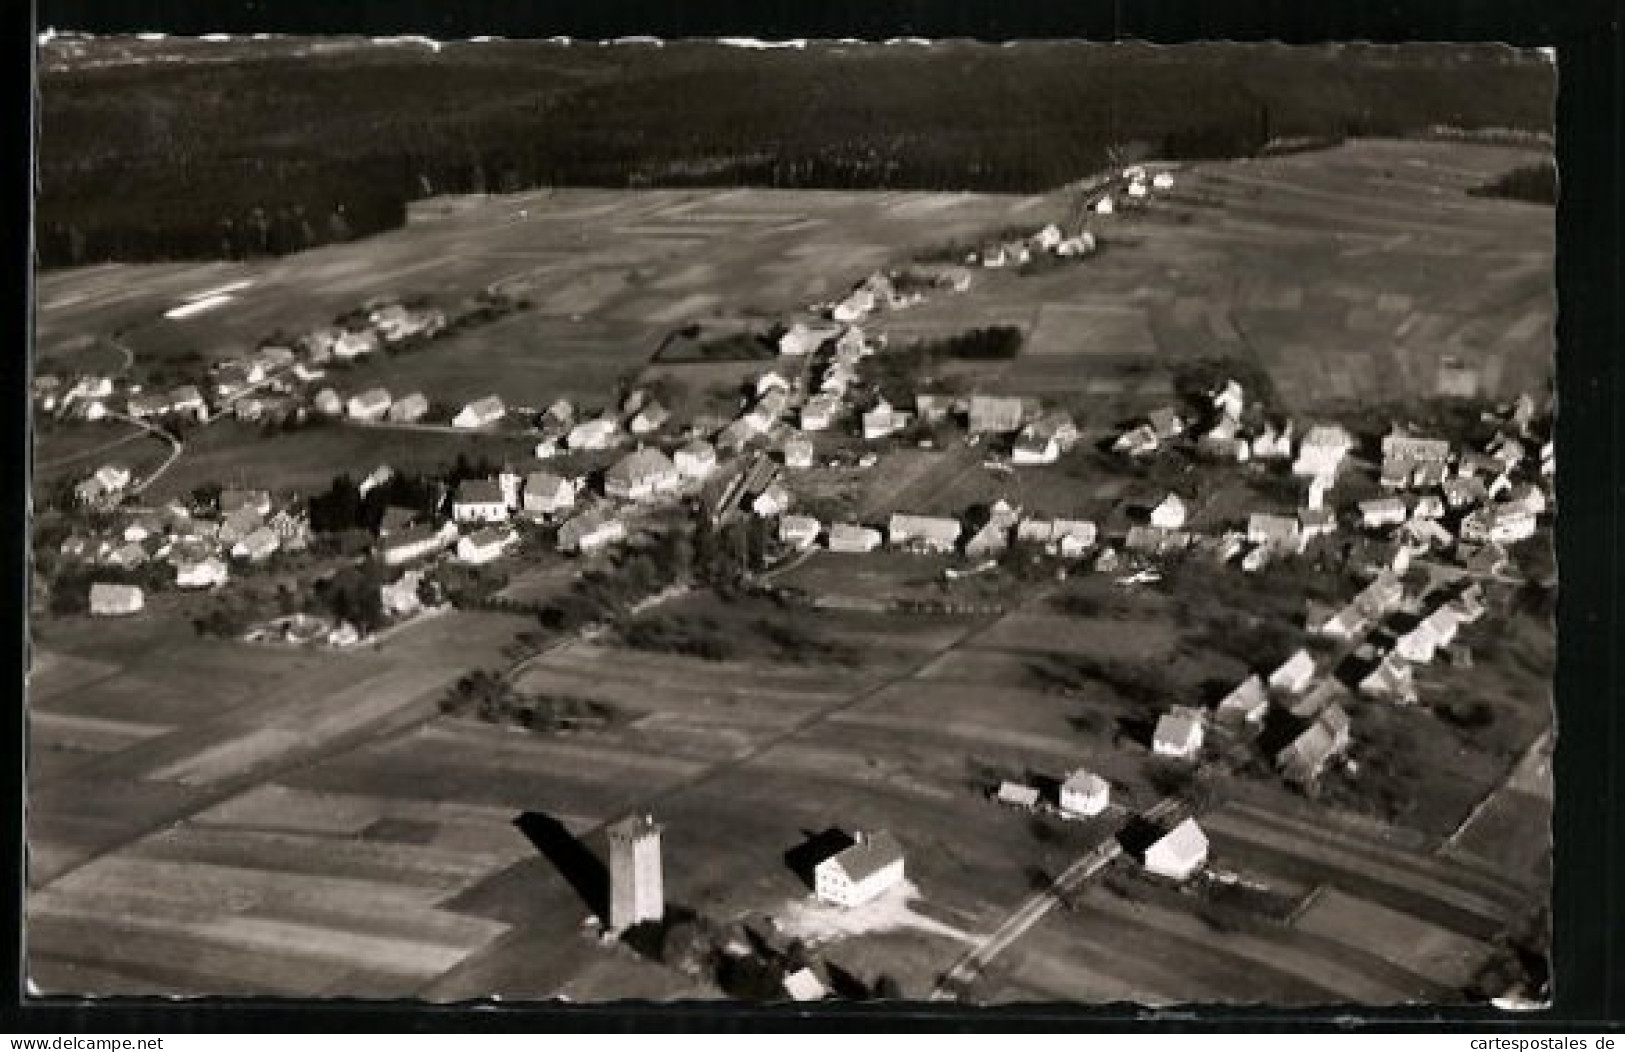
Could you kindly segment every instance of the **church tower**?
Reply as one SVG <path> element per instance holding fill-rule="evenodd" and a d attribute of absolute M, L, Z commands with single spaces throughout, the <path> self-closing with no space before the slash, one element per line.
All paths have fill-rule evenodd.
<path fill-rule="evenodd" d="M 645 921 L 660 921 L 664 915 L 663 883 L 661 853 L 661 829 L 649 814 L 630 816 L 609 827 L 607 832 L 610 846 L 610 895 L 609 928 L 613 931 L 623 931 Z"/>

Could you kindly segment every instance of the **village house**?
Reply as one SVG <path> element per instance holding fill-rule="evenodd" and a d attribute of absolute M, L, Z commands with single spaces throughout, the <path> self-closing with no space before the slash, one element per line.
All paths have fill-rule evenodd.
<path fill-rule="evenodd" d="M 1107 194 L 1097 199 L 1091 207 L 1093 212 L 1098 215 L 1112 215 L 1115 211 L 1115 206 L 1114 201 L 1111 195 Z"/>
<path fill-rule="evenodd" d="M 1136 427 L 1122 434 L 1113 444 L 1113 451 L 1131 456 L 1143 456 L 1154 452 L 1159 448 L 1160 443 L 1155 431 L 1148 423 Z"/>
<path fill-rule="evenodd" d="M 1068 413 L 1058 412 L 1048 414 L 1022 429 L 1015 442 L 1012 455 L 1012 463 L 1019 465 L 1051 464 L 1074 446 L 1079 436 L 1078 428 Z"/>
<path fill-rule="evenodd" d="M 606 495 L 623 500 L 643 501 L 657 498 L 671 493 L 681 485 L 682 476 L 675 464 L 661 450 L 654 448 L 641 448 L 623 457 L 605 473 L 604 487 Z"/>
<path fill-rule="evenodd" d="M 995 519 L 984 524 L 966 543 L 965 552 L 969 558 L 995 558 L 1004 553 L 1009 547 L 1010 529 L 1008 525 Z"/>
<path fill-rule="evenodd" d="M 803 357 L 814 353 L 830 340 L 835 339 L 841 332 L 840 326 L 811 325 L 801 322 L 795 322 L 778 338 L 778 348 L 780 355 L 788 357 Z"/>
<path fill-rule="evenodd" d="M 1339 425 L 1319 425 L 1309 429 L 1300 442 L 1298 457 L 1292 468 L 1293 474 L 1300 476 L 1320 476 L 1335 477 L 1345 457 L 1354 444 L 1352 436 Z"/>
<path fill-rule="evenodd" d="M 972 434 L 1006 434 L 1018 431 L 1022 425 L 1026 410 L 1023 401 L 1017 397 L 1000 397 L 974 394 L 969 400 L 967 408 L 968 431 Z"/>
<path fill-rule="evenodd" d="M 927 423 L 937 423 L 945 420 L 954 408 L 954 399 L 948 395 L 923 393 L 915 395 L 915 412 L 920 420 Z"/>
<path fill-rule="evenodd" d="M 229 488 L 221 491 L 218 498 L 217 506 L 222 515 L 228 516 L 243 510 L 250 510 L 256 515 L 261 518 L 269 514 L 272 508 L 272 500 L 269 492 L 262 490 Z"/>
<path fill-rule="evenodd" d="M 875 294 L 868 289 L 859 287 L 851 292 L 831 308 L 830 315 L 835 322 L 849 323 L 859 321 L 876 309 L 877 301 Z"/>
<path fill-rule="evenodd" d="M 1245 406 L 1245 395 L 1242 386 L 1233 379 L 1227 379 L 1224 385 L 1211 395 L 1211 405 L 1224 418 L 1237 421 L 1242 417 Z"/>
<path fill-rule="evenodd" d="M 882 539 L 880 531 L 855 524 L 838 523 L 830 526 L 825 544 L 830 552 L 858 553 L 867 553 L 873 551 L 880 546 Z"/>
<path fill-rule="evenodd" d="M 1058 802 L 1063 814 L 1090 817 L 1102 814 L 1110 805 L 1110 783 L 1100 776 L 1085 769 L 1078 769 L 1070 774 L 1060 786 Z"/>
<path fill-rule="evenodd" d="M 1188 512 L 1185 501 L 1176 494 L 1170 493 L 1150 512 L 1149 520 L 1151 526 L 1167 530 L 1180 530 L 1185 524 Z"/>
<path fill-rule="evenodd" d="M 1290 694 L 1300 694 L 1306 690 L 1316 675 L 1317 670 L 1314 660 L 1306 650 L 1300 649 L 1274 671 L 1269 678 L 1269 687 L 1274 691 Z"/>
<path fill-rule="evenodd" d="M 1085 256 L 1095 251 L 1097 243 L 1095 236 L 1090 231 L 1083 231 L 1076 235 L 1064 238 L 1055 246 L 1054 251 L 1058 257 L 1069 258 Z"/>
<path fill-rule="evenodd" d="M 1292 425 L 1289 421 L 1282 429 L 1278 429 L 1272 424 L 1266 424 L 1264 430 L 1252 440 L 1252 459 L 1260 461 L 1283 460 L 1291 457 L 1293 441 Z"/>
<path fill-rule="evenodd" d="M 518 541 L 518 536 L 513 530 L 503 527 L 492 526 L 483 528 L 460 538 L 456 548 L 456 556 L 459 561 L 471 565 L 481 565 L 499 558 Z"/>
<path fill-rule="evenodd" d="M 1475 510 L 1462 519 L 1459 527 L 1461 540 L 1476 544 L 1492 542 L 1505 545 L 1518 542 L 1533 536 L 1537 527 L 1536 515 L 1525 506 L 1507 503 L 1489 506 Z"/>
<path fill-rule="evenodd" d="M 718 462 L 715 448 L 702 440 L 694 440 L 676 451 L 673 458 L 675 466 L 685 479 L 704 479 L 716 470 Z"/>
<path fill-rule="evenodd" d="M 467 479 L 459 484 L 453 502 L 452 511 L 454 520 L 459 523 L 493 523 L 507 521 L 511 509 L 499 482 L 494 479 Z"/>
<path fill-rule="evenodd" d="M 200 422 L 208 419 L 208 405 L 201 392 L 195 385 L 183 385 L 173 389 L 168 398 L 167 410 L 171 413 L 189 415 Z"/>
<path fill-rule="evenodd" d="M 1400 704 L 1415 704 L 1418 699 L 1413 673 L 1410 665 L 1390 654 L 1385 656 L 1370 672 L 1359 681 L 1357 689 L 1360 694 L 1377 699 L 1393 701 Z"/>
<path fill-rule="evenodd" d="M 576 488 L 570 480 L 548 471 L 537 471 L 529 474 L 525 480 L 522 507 L 524 512 L 533 516 L 552 516 L 560 514 L 573 508 L 576 498 Z"/>
<path fill-rule="evenodd" d="M 1398 461 L 1416 464 L 1427 462 L 1445 462 L 1450 454 L 1449 441 L 1416 436 L 1395 424 L 1381 442 L 1381 454 L 1384 461 Z"/>
<path fill-rule="evenodd" d="M 829 991 L 811 968 L 805 966 L 784 975 L 782 982 L 783 991 L 790 1000 L 796 1002 L 814 1002 L 822 1000 L 828 996 Z"/>
<path fill-rule="evenodd" d="M 804 469 L 813 467 L 814 457 L 814 446 L 811 440 L 802 435 L 794 434 L 786 438 L 783 447 L 783 455 L 785 467 L 795 469 Z"/>
<path fill-rule="evenodd" d="M 890 435 L 902 429 L 904 424 L 899 413 L 883 398 L 870 410 L 862 415 L 863 438 L 867 441 L 874 441 Z"/>
<path fill-rule="evenodd" d="M 1002 805 L 1014 807 L 1023 810 L 1036 810 L 1040 801 L 1040 794 L 1037 788 L 1020 783 L 1004 781 L 996 788 L 995 800 Z"/>
<path fill-rule="evenodd" d="M 1404 499 L 1397 497 L 1389 497 L 1362 501 L 1358 504 L 1363 526 L 1370 529 L 1375 529 L 1402 524 L 1407 520 L 1408 512 Z"/>
<path fill-rule="evenodd" d="M 1524 483 L 1514 487 L 1508 494 L 1504 503 L 1506 507 L 1520 509 L 1537 516 L 1548 511 L 1548 502 L 1545 492 L 1538 486 L 1533 483 Z"/>
<path fill-rule="evenodd" d="M 199 560 L 180 563 L 176 565 L 176 586 L 183 589 L 195 589 L 216 587 L 225 583 L 229 575 L 228 568 L 222 560 L 211 556 Z"/>
<path fill-rule="evenodd" d="M 501 421 L 506 415 L 506 407 L 498 395 L 490 395 L 467 404 L 452 419 L 452 426 L 461 429 L 481 429 L 493 426 Z"/>
<path fill-rule="evenodd" d="M 346 404 L 346 415 L 353 420 L 372 422 L 384 419 L 393 402 L 389 393 L 385 388 L 373 388 L 351 397 Z"/>
<path fill-rule="evenodd" d="M 660 429 L 669 421 L 671 414 L 667 408 L 657 402 L 650 402 L 639 409 L 628 424 L 628 430 L 634 435 L 648 435 Z"/>
<path fill-rule="evenodd" d="M 1299 522 L 1295 517 L 1255 511 L 1249 516 L 1247 538 L 1250 543 L 1270 546 L 1276 550 L 1285 552 L 1302 550 L 1303 540 Z"/>
<path fill-rule="evenodd" d="M 232 546 L 231 554 L 234 558 L 245 559 L 253 564 L 267 560 L 280 549 L 281 539 L 275 531 L 266 526 L 261 526 L 243 537 Z"/>
<path fill-rule="evenodd" d="M 1153 734 L 1152 745 L 1153 754 L 1181 760 L 1194 760 L 1199 756 L 1204 739 L 1205 725 L 1203 713 L 1197 709 L 1181 706 L 1176 706 L 1159 718 Z"/>
<path fill-rule="evenodd" d="M 359 331 L 346 331 L 335 340 L 331 347 L 331 355 L 338 360 L 350 361 L 376 352 L 379 345 L 377 334 L 369 329 Z"/>
<path fill-rule="evenodd" d="M 852 907 L 868 902 L 903 881 L 905 877 L 905 858 L 900 845 L 889 832 L 856 833 L 853 845 L 818 863 L 814 870 L 815 894 L 824 901 L 837 906 Z"/>
<path fill-rule="evenodd" d="M 316 412 L 326 416 L 339 416 L 345 414 L 346 406 L 343 400 L 333 388 L 324 388 L 313 397 L 312 405 Z"/>
<path fill-rule="evenodd" d="M 785 515 L 779 521 L 779 540 L 786 545 L 798 551 L 806 551 L 814 546 L 822 529 L 821 523 L 814 517 L 803 515 Z"/>
<path fill-rule="evenodd" d="M 831 427 L 841 410 L 840 398 L 830 394 L 820 394 L 809 399 L 800 409 L 800 424 L 803 431 L 813 432 L 826 430 Z"/>
<path fill-rule="evenodd" d="M 423 605 L 421 596 L 424 577 L 421 570 L 406 571 L 396 582 L 381 584 L 380 589 L 380 604 L 385 615 L 392 618 L 402 618 L 409 617 L 419 612 Z"/>
<path fill-rule="evenodd" d="M 139 587 L 121 584 L 97 582 L 90 585 L 89 596 L 89 610 L 92 616 L 125 616 L 139 613 L 144 607 L 144 594 Z"/>
<path fill-rule="evenodd" d="M 920 551 L 938 554 L 953 553 L 962 530 L 959 521 L 948 518 L 894 513 L 889 519 L 887 534 L 889 543 L 892 548 L 909 551 Z"/>
<path fill-rule="evenodd" d="M 578 515 L 565 523 L 558 532 L 557 545 L 560 551 L 590 555 L 624 539 L 627 534 L 624 522 L 618 517 L 601 510 L 596 510 Z"/>
<path fill-rule="evenodd" d="M 139 394 L 129 396 L 126 406 L 126 415 L 137 420 L 145 420 L 154 418 L 164 415 L 168 410 L 168 401 L 164 396 L 157 394 Z"/>
<path fill-rule="evenodd" d="M 75 487 L 75 495 L 82 502 L 88 504 L 96 503 L 121 493 L 129 484 L 132 478 L 130 470 L 122 466 L 109 464 L 102 466 Z"/>
<path fill-rule="evenodd" d="M 1151 410 L 1147 417 L 1148 424 L 1160 442 L 1166 442 L 1181 435 L 1185 429 L 1185 422 L 1177 411 L 1169 406 Z"/>
<path fill-rule="evenodd" d="M 619 431 L 618 422 L 611 416 L 605 415 L 575 424 L 568 433 L 566 440 L 567 447 L 573 451 L 583 451 L 602 450 L 610 448 L 615 444 Z"/>
<path fill-rule="evenodd" d="M 1263 680 L 1256 674 L 1251 674 L 1221 700 L 1215 711 L 1215 716 L 1220 725 L 1257 727 L 1262 725 L 1268 712 L 1269 700 Z"/>
<path fill-rule="evenodd" d="M 389 407 L 385 417 L 392 423 L 418 423 L 428 414 L 430 406 L 426 396 L 420 392 L 414 392 L 397 401 Z"/>
<path fill-rule="evenodd" d="M 1348 748 L 1350 741 L 1350 726 L 1348 714 L 1340 705 L 1332 704 L 1320 710 L 1314 721 L 1276 755 L 1275 762 L 1283 777 L 1289 782 L 1300 785 L 1310 785 L 1318 779 L 1329 762 Z"/>
<path fill-rule="evenodd" d="M 780 482 L 775 480 L 759 492 L 751 502 L 751 509 L 758 517 L 769 518 L 782 514 L 791 506 L 793 499 L 791 492 Z"/>
<path fill-rule="evenodd" d="M 1206 864 L 1209 850 L 1208 838 L 1193 818 L 1187 818 L 1149 846 L 1144 853 L 1144 867 L 1150 873 L 1171 880 L 1182 882 L 1190 879 Z"/>

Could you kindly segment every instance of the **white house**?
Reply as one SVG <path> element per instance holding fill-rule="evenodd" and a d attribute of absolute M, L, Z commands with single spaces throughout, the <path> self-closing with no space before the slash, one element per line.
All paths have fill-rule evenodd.
<path fill-rule="evenodd" d="M 1037 788 L 1019 783 L 1004 780 L 996 790 L 995 799 L 1002 804 L 1028 810 L 1036 809 L 1040 801 L 1040 794 Z"/>
<path fill-rule="evenodd" d="M 947 518 L 894 513 L 889 520 L 887 532 L 890 546 L 898 549 L 944 553 L 949 553 L 954 550 L 961 532 L 961 525 L 957 520 Z"/>
<path fill-rule="evenodd" d="M 649 403 L 640 408 L 630 421 L 628 429 L 633 435 L 644 435 L 652 433 L 665 425 L 670 418 L 670 411 L 658 403 Z"/>
<path fill-rule="evenodd" d="M 827 430 L 841 411 L 841 402 L 838 396 L 826 393 L 817 395 L 809 399 L 800 410 L 801 430 L 811 432 Z"/>
<path fill-rule="evenodd" d="M 789 490 L 780 482 L 774 480 L 753 499 L 751 506 L 753 512 L 760 517 L 768 518 L 782 514 L 791 506 L 793 498 Z"/>
<path fill-rule="evenodd" d="M 1261 512 L 1256 512 L 1249 515 L 1247 536 L 1250 543 L 1261 545 L 1268 545 L 1280 551 L 1296 551 L 1302 547 L 1302 536 L 1299 522 L 1295 517 Z"/>
<path fill-rule="evenodd" d="M 681 485 L 682 475 L 670 458 L 657 448 L 643 448 L 626 455 L 605 473 L 605 494 L 616 498 L 637 501 L 650 500 L 672 492 Z"/>
<path fill-rule="evenodd" d="M 800 322 L 791 325 L 779 338 L 778 347 L 780 355 L 791 357 L 801 357 L 814 353 L 828 341 L 837 337 L 840 332 L 840 328 L 823 325 L 814 326 Z"/>
<path fill-rule="evenodd" d="M 346 414 L 351 419 L 365 421 L 376 421 L 384 419 L 393 402 L 389 393 L 385 388 L 374 388 L 352 396 L 346 404 Z"/>
<path fill-rule="evenodd" d="M 1262 679 L 1256 674 L 1251 674 L 1220 702 L 1216 710 L 1216 718 L 1222 723 L 1232 725 L 1240 724 L 1257 726 L 1262 724 L 1267 714 L 1269 702 L 1267 692 Z"/>
<path fill-rule="evenodd" d="M 139 587 L 120 584 L 97 582 L 91 585 L 89 593 L 89 611 L 94 616 L 125 616 L 140 612 L 144 607 L 144 594 Z"/>
<path fill-rule="evenodd" d="M 1413 704 L 1419 699 L 1411 666 L 1402 660 L 1395 660 L 1395 655 L 1389 654 L 1360 681 L 1357 689 L 1362 695 L 1393 701 L 1403 704 Z"/>
<path fill-rule="evenodd" d="M 1170 493 L 1150 512 L 1150 524 L 1156 528 L 1174 530 L 1181 529 L 1185 524 L 1188 512 L 1186 504 L 1177 494 Z"/>
<path fill-rule="evenodd" d="M 1094 816 L 1103 813 L 1110 804 L 1110 785 L 1103 777 L 1080 768 L 1068 776 L 1059 788 L 1059 805 L 1064 813 L 1083 816 Z"/>
<path fill-rule="evenodd" d="M 625 524 L 620 518 L 600 512 L 589 512 L 577 516 L 568 521 L 559 530 L 557 544 L 560 551 L 591 554 L 625 538 L 627 534 Z"/>
<path fill-rule="evenodd" d="M 851 292 L 831 309 L 831 318 L 836 321 L 846 323 L 859 321 L 876 308 L 877 304 L 876 296 L 866 288 L 859 287 Z"/>
<path fill-rule="evenodd" d="M 783 452 L 785 467 L 796 469 L 812 468 L 814 457 L 814 446 L 812 441 L 804 436 L 799 434 L 790 436 L 784 441 Z"/>
<path fill-rule="evenodd" d="M 266 560 L 280 548 L 281 538 L 276 532 L 267 526 L 261 526 L 240 539 L 232 546 L 231 553 L 233 557 L 256 563 Z"/>
<path fill-rule="evenodd" d="M 972 395 L 967 406 L 967 427 L 972 434 L 1006 434 L 1018 431 L 1021 427 L 1026 413 L 1025 406 L 1019 397 Z"/>
<path fill-rule="evenodd" d="M 1276 765 L 1286 780 L 1301 785 L 1308 785 L 1317 779 L 1331 759 L 1346 749 L 1350 742 L 1350 724 L 1348 715 L 1340 705 L 1333 703 L 1320 710 L 1313 722 L 1276 755 Z"/>
<path fill-rule="evenodd" d="M 324 388 L 315 395 L 313 401 L 313 407 L 317 412 L 327 416 L 339 416 L 345 412 L 345 403 L 333 388 Z"/>
<path fill-rule="evenodd" d="M 1093 208 L 1094 213 L 1098 215 L 1109 215 L 1114 213 L 1115 209 L 1115 205 L 1112 197 L 1108 194 L 1101 197 L 1094 203 Z"/>
<path fill-rule="evenodd" d="M 811 968 L 803 967 L 785 975 L 782 982 L 784 992 L 793 1002 L 817 1002 L 828 996 L 828 990 Z"/>
<path fill-rule="evenodd" d="M 885 437 L 901 429 L 899 415 L 888 402 L 882 399 L 874 408 L 862 415 L 863 436 L 865 440 L 872 441 Z"/>
<path fill-rule="evenodd" d="M 899 843 L 887 831 L 879 831 L 871 834 L 857 833 L 853 845 L 819 863 L 815 868 L 815 895 L 834 906 L 853 907 L 867 902 L 905 880 L 905 858 Z"/>
<path fill-rule="evenodd" d="M 455 525 L 445 522 L 438 527 L 428 524 L 408 527 L 391 533 L 382 540 L 382 553 L 385 564 L 391 566 L 400 565 L 438 552 L 458 541 L 458 531 Z"/>
<path fill-rule="evenodd" d="M 194 562 L 182 563 L 176 566 L 176 587 L 189 589 L 214 587 L 224 583 L 228 577 L 228 568 L 224 562 L 211 556 Z"/>
<path fill-rule="evenodd" d="M 355 332 L 345 332 L 334 341 L 331 348 L 333 357 L 343 360 L 351 360 L 376 352 L 379 344 L 377 335 L 371 329 Z"/>
<path fill-rule="evenodd" d="M 1193 818 L 1187 818 L 1148 847 L 1145 852 L 1144 865 L 1147 871 L 1170 880 L 1185 881 L 1195 875 L 1207 861 L 1209 846 L 1208 838 Z"/>
<path fill-rule="evenodd" d="M 1535 533 L 1537 525 L 1536 514 L 1524 505 L 1507 503 L 1478 509 L 1464 517 L 1460 524 L 1460 535 L 1463 541 L 1480 544 L 1490 542 L 1509 544 L 1527 539 Z"/>
<path fill-rule="evenodd" d="M 779 540 L 788 546 L 800 551 L 810 549 L 815 543 L 822 529 L 821 523 L 814 517 L 803 515 L 785 515 L 779 521 Z"/>
<path fill-rule="evenodd" d="M 483 522 L 488 523 L 507 521 L 511 508 L 500 484 L 497 480 L 468 479 L 459 485 L 453 501 L 453 518 L 459 523 Z"/>
<path fill-rule="evenodd" d="M 1160 717 L 1155 727 L 1152 744 L 1153 754 L 1183 760 L 1191 760 L 1199 755 L 1204 739 L 1205 730 L 1203 714 L 1198 710 L 1177 705 Z"/>
<path fill-rule="evenodd" d="M 498 395 L 490 395 L 470 403 L 462 408 L 452 420 L 452 426 L 461 429 L 480 429 L 490 427 L 501 421 L 506 414 L 506 407 Z"/>
<path fill-rule="evenodd" d="M 573 426 L 566 437 L 566 444 L 570 450 L 601 450 L 610 448 L 615 442 L 619 429 L 617 421 L 607 415 L 580 422 Z"/>
<path fill-rule="evenodd" d="M 715 448 L 702 440 L 696 440 L 676 450 L 673 459 L 676 467 L 683 477 L 690 479 L 702 479 L 708 477 L 716 468 L 718 463 Z"/>
<path fill-rule="evenodd" d="M 420 392 L 415 392 L 402 398 L 391 405 L 387 413 L 387 419 L 392 422 L 403 423 L 415 423 L 422 420 L 427 414 L 430 407 L 426 396 Z"/>
<path fill-rule="evenodd" d="M 499 527 L 487 527 L 462 537 L 457 544 L 456 557 L 461 562 L 472 565 L 478 565 L 490 562 L 500 557 L 518 541 L 518 535 L 510 529 Z"/>
<path fill-rule="evenodd" d="M 526 478 L 524 489 L 523 510 L 530 515 L 556 515 L 569 510 L 574 506 L 576 498 L 576 488 L 570 480 L 548 471 L 531 472 Z"/>
<path fill-rule="evenodd" d="M 1362 518 L 1362 524 L 1368 528 L 1379 528 L 1402 524 L 1408 517 L 1407 507 L 1403 499 L 1398 497 L 1388 497 L 1362 501 L 1358 505 Z"/>
<path fill-rule="evenodd" d="M 1159 447 L 1160 443 L 1155 431 L 1149 424 L 1137 426 L 1124 433 L 1114 442 L 1113 451 L 1132 456 L 1142 456 L 1156 451 Z"/>
<path fill-rule="evenodd" d="M 876 549 L 882 543 L 882 536 L 878 530 L 854 524 L 837 523 L 830 526 L 825 546 L 832 552 L 867 553 Z"/>
<path fill-rule="evenodd" d="M 1316 665 L 1310 654 L 1305 649 L 1300 649 L 1274 671 L 1269 678 L 1269 685 L 1272 690 L 1297 695 L 1307 689 L 1316 674 Z"/>
<path fill-rule="evenodd" d="M 1157 190 L 1168 190 L 1173 188 L 1174 184 L 1174 178 L 1171 172 L 1165 171 L 1159 171 L 1152 176 L 1151 183 L 1153 188 Z"/>
<path fill-rule="evenodd" d="M 1354 440 L 1347 430 L 1337 425 L 1318 425 L 1310 429 L 1300 442 L 1298 457 L 1292 468 L 1293 474 L 1301 476 L 1312 476 L 1316 475 L 1335 476 L 1348 452 L 1354 446 Z"/>

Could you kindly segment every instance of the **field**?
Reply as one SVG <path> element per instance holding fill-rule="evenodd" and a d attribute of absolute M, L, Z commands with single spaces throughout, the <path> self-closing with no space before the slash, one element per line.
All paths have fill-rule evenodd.
<path fill-rule="evenodd" d="M 332 994 L 378 997 L 717 996 L 710 984 L 597 941 L 584 927 L 600 888 L 582 857 L 604 858 L 603 825 L 640 810 L 663 822 L 668 901 L 759 932 L 796 918 L 809 888 L 784 857 L 826 828 L 891 830 L 905 846 L 919 921 L 817 944 L 815 955 L 869 981 L 884 972 L 917 998 L 1054 876 L 1167 790 L 1145 751 L 1145 714 L 1240 678 L 1254 659 L 1190 613 L 1205 600 L 1257 599 L 1257 619 L 1297 625 L 1296 592 L 1269 601 L 1267 576 L 1207 597 L 1194 585 L 1125 590 L 1104 577 L 1021 583 L 1002 571 L 946 587 L 944 559 L 815 555 L 778 580 L 845 609 L 759 607 L 693 594 L 661 612 L 744 638 L 756 618 L 780 617 L 859 660 L 801 664 L 753 643 L 723 662 L 574 640 L 529 660 L 515 678 L 522 691 L 608 703 L 624 717 L 603 729 L 544 735 L 435 713 L 434 701 L 465 671 L 505 667 L 502 650 L 531 620 L 460 612 L 353 654 L 271 651 L 198 639 L 178 620 L 43 623 L 31 693 L 29 969 L 44 991 Z M 1223 354 L 1251 361 L 1273 381 L 1280 407 L 1301 415 L 1412 402 L 1449 354 L 1478 369 L 1482 392 L 1499 398 L 1542 386 L 1551 369 L 1551 211 L 1464 192 L 1528 158 L 1505 148 L 1364 140 L 1324 152 L 1186 168 L 1174 193 L 1146 210 L 1093 220 L 1108 246 L 1096 259 L 1034 275 L 980 271 L 972 291 L 877 320 L 897 340 L 1009 319 L 1029 332 L 1025 353 L 973 376 L 982 387 L 1070 405 L 1089 438 L 1059 465 L 1004 474 L 983 467 L 984 449 L 888 452 L 850 498 L 865 522 L 897 510 L 954 513 L 1001 496 L 1051 514 L 1099 516 L 1182 480 L 1117 473 L 1087 447 L 1121 417 L 1167 402 L 1180 364 Z M 564 190 L 487 199 L 378 238 L 269 262 L 63 271 L 42 276 L 40 333 L 51 342 L 120 327 L 140 357 L 245 346 L 271 329 L 316 324 L 376 293 L 471 294 L 492 283 L 522 284 L 536 305 L 492 326 L 362 367 L 366 381 L 452 400 L 491 389 L 537 405 L 562 392 L 603 399 L 684 321 L 785 311 L 838 291 L 907 248 L 1067 215 L 1069 195 Z M 1146 887 L 1123 860 L 1028 931 L 963 993 L 972 1000 L 1397 1002 L 1459 1000 L 1514 919 L 1545 894 L 1540 853 L 1522 848 L 1550 793 L 1520 763 L 1549 724 L 1550 625 L 1498 613 L 1465 634 L 1479 658 L 1434 686 L 1491 706 L 1490 728 L 1454 729 L 1429 710 L 1355 710 L 1355 731 L 1419 743 L 1411 764 L 1380 775 L 1399 797 L 1430 801 L 1389 823 L 1335 799 L 1311 802 L 1258 775 L 1216 775 L 1204 816 L 1216 862 L 1293 907 L 1276 918 L 1228 913 L 1195 894 Z M 381 462 L 427 465 L 467 447 L 532 466 L 521 439 L 338 427 L 273 435 L 224 423 L 197 433 L 157 494 L 218 480 L 301 488 Z M 1108 777 L 1119 807 L 1107 822 L 1073 824 L 998 807 L 985 794 L 1002 779 L 1055 780 L 1084 765 Z M 235 304 L 180 323 L 153 321 L 182 293 L 252 279 Z M 959 614 L 906 615 L 853 608 L 944 595 L 976 598 Z M 1204 492 L 1197 514 L 1227 521 L 1247 505 L 1242 493 Z M 547 596 L 563 585 L 550 568 L 515 575 L 515 595 Z M 1101 609 L 1067 614 L 1050 600 L 1076 590 Z M 808 484 L 838 490 L 852 479 L 814 468 Z"/>

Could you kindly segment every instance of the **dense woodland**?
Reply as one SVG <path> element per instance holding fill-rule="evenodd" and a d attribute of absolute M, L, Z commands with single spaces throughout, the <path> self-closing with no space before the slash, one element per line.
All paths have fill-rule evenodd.
<path fill-rule="evenodd" d="M 368 235 L 403 224 L 408 201 L 442 193 L 516 190 L 541 185 L 960 189 L 1029 192 L 1055 187 L 1100 169 L 1112 151 L 1189 158 L 1252 154 L 1273 138 L 1414 133 L 1435 125 L 1550 131 L 1555 77 L 1551 65 L 1509 50 L 1433 47 L 1328 49 L 1230 45 L 1179 47 L 1042 43 L 1014 47 L 958 42 L 928 48 L 822 44 L 799 51 L 756 51 L 703 43 L 675 43 L 661 48 L 506 42 L 449 45 L 441 50 L 363 46 L 295 54 L 242 41 L 215 45 L 202 62 L 176 42 L 154 42 L 144 62 L 136 41 L 91 41 L 71 63 L 47 61 L 43 75 L 38 243 L 43 266 L 274 254 Z M 117 48 L 121 61 L 95 60 L 97 47 Z"/>

